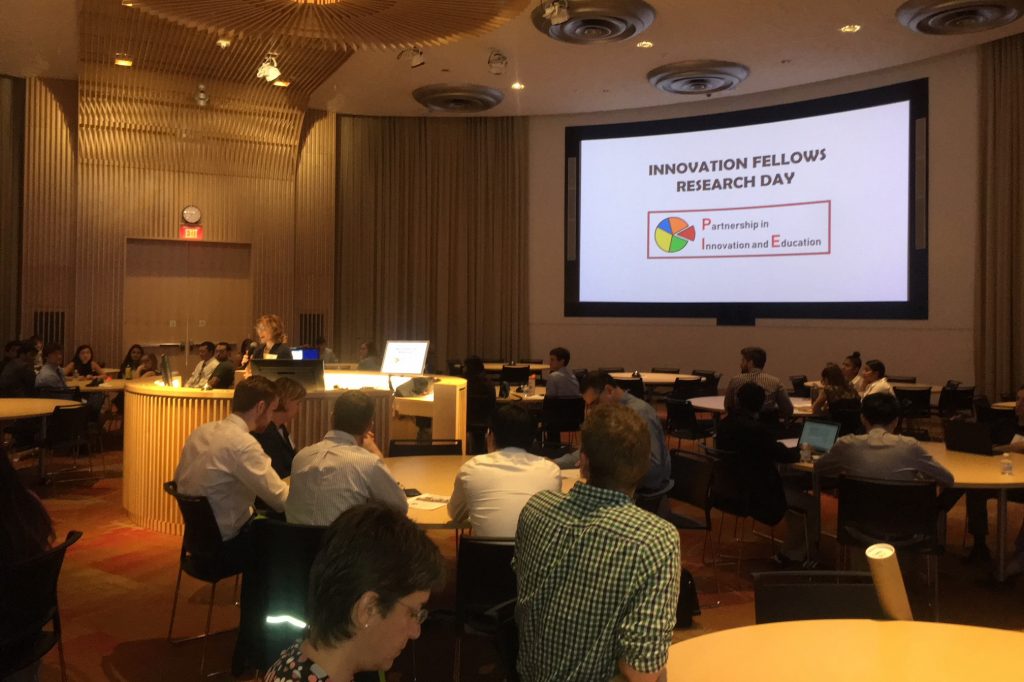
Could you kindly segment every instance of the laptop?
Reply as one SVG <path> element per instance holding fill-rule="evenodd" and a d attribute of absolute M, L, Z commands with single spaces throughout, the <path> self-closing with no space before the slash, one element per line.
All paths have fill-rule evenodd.
<path fill-rule="evenodd" d="M 837 439 L 840 428 L 840 423 L 821 420 L 806 419 L 796 446 L 800 449 L 806 442 L 813 452 L 819 454 L 825 454 L 829 452 Z"/>
<path fill-rule="evenodd" d="M 959 420 L 944 421 L 944 440 L 947 449 L 976 454 L 993 456 L 993 444 L 992 427 L 990 423 Z"/>

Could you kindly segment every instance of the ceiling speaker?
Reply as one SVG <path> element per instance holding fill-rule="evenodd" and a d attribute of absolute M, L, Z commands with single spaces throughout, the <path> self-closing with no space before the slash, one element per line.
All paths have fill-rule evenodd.
<path fill-rule="evenodd" d="M 534 26 L 540 31 L 554 40 L 574 44 L 597 44 L 627 40 L 647 29 L 654 21 L 656 13 L 653 7 L 642 0 L 568 0 L 567 6 L 569 19 L 561 23 L 553 24 L 544 16 L 545 3 L 539 3 L 531 15 Z"/>
<path fill-rule="evenodd" d="M 451 85 L 447 84 L 435 84 L 421 87 L 412 92 L 413 97 L 430 111 L 456 113 L 476 113 L 488 110 L 500 104 L 503 99 L 503 93 L 499 90 L 485 86 L 472 84 Z"/>
<path fill-rule="evenodd" d="M 899 22 L 911 30 L 920 33 L 934 35 L 950 35 L 970 33 L 994 29 L 1008 24 L 1020 18 L 1024 12 L 1024 0 L 910 0 L 898 8 L 896 15 Z"/>
<path fill-rule="evenodd" d="M 748 68 L 740 64 L 729 62 L 710 60 L 690 60 L 663 65 L 649 72 L 647 78 L 651 85 L 660 90 L 673 94 L 701 95 L 729 90 L 735 87 L 749 75 Z"/>

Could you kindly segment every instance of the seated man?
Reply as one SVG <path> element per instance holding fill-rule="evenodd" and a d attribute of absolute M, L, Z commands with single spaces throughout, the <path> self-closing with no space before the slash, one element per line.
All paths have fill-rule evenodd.
<path fill-rule="evenodd" d="M 587 376 L 585 381 L 582 395 L 588 409 L 597 405 L 620 404 L 637 413 L 646 423 L 649 435 L 650 448 L 649 455 L 649 468 L 639 487 L 644 490 L 659 490 L 667 484 L 670 477 L 671 463 L 663 429 L 655 411 L 651 405 L 618 386 L 608 373 L 601 372 Z M 581 465 L 580 451 L 578 450 L 553 460 L 562 468 L 574 468 Z"/>
<path fill-rule="evenodd" d="M 556 397 L 575 397 L 580 395 L 580 389 L 578 379 L 568 367 L 570 353 L 566 348 L 556 347 L 549 352 L 549 368 L 550 372 L 547 378 L 545 386 L 545 395 Z"/>
<path fill-rule="evenodd" d="M 815 464 L 816 473 L 823 478 L 837 477 L 841 474 L 864 478 L 898 481 L 933 480 L 946 488 L 953 484 L 953 474 L 931 457 L 914 438 L 893 434 L 900 415 L 900 404 L 894 396 L 884 393 L 867 395 L 863 400 L 861 419 L 867 433 L 863 435 L 847 435 L 836 441 L 831 450 Z"/>
<path fill-rule="evenodd" d="M 258 496 L 276 511 L 283 512 L 290 488 L 273 470 L 270 460 L 250 432 L 264 430 L 278 401 L 274 385 L 264 377 L 256 376 L 241 382 L 235 389 L 231 405 L 232 413 L 225 419 L 200 425 L 186 440 L 175 475 L 179 493 L 208 498 L 223 539 L 229 547 L 228 551 L 237 553 L 242 559 L 247 549 L 246 533 L 242 532 L 253 516 L 253 503 Z"/>
<path fill-rule="evenodd" d="M 209 341 L 205 341 L 198 345 L 198 352 L 199 360 L 191 376 L 187 382 L 185 387 L 196 388 L 203 388 L 207 386 L 215 368 L 219 362 L 214 357 L 215 347 L 213 343 Z"/>
<path fill-rule="evenodd" d="M 736 472 L 748 497 L 751 518 L 774 527 L 786 515 L 787 523 L 787 536 L 778 560 L 791 561 L 804 561 L 813 557 L 820 524 L 818 507 L 813 496 L 804 493 L 799 484 L 799 476 L 785 484 L 776 464 L 799 461 L 799 453 L 778 442 L 768 426 L 759 420 L 759 413 L 765 401 L 765 390 L 752 381 L 740 386 L 737 391 L 737 407 L 722 420 L 717 431 L 716 446 L 721 449 L 735 452 L 738 457 Z M 811 540 L 812 557 L 804 556 L 804 516 L 808 521 L 808 536 Z M 803 515 L 791 513 L 790 507 L 802 510 Z"/>
<path fill-rule="evenodd" d="M 14 359 L 9 360 L 0 374 L 0 397 L 11 398 L 26 398 L 35 396 L 35 389 L 36 375 L 34 369 L 34 364 L 37 351 L 35 345 L 27 341 L 21 343 L 17 349 Z"/>
<path fill-rule="evenodd" d="M 513 538 L 520 513 L 530 496 L 542 490 L 560 491 L 561 480 L 559 467 L 548 459 L 530 454 L 526 450 L 532 445 L 536 432 L 536 421 L 525 409 L 516 405 L 505 405 L 494 412 L 487 438 L 489 453 L 476 456 L 462 466 L 456 478 L 448 509 L 453 521 L 462 522 L 468 518 L 472 526 L 474 536 L 489 538 Z"/>
<path fill-rule="evenodd" d="M 57 344 L 47 344 L 43 350 L 44 363 L 35 378 L 35 385 L 37 389 L 43 389 L 64 390 L 68 388 L 63 367 L 63 355 L 62 348 Z"/>
<path fill-rule="evenodd" d="M 650 467 L 650 442 L 643 418 L 622 405 L 600 405 L 591 412 L 582 427 L 581 480 L 568 494 L 545 490 L 532 497 L 522 511 L 517 529 L 514 563 L 518 589 L 516 613 L 519 635 L 518 670 L 523 681 L 610 680 L 620 674 L 627 680 L 657 680 L 664 672 L 676 617 L 680 570 L 679 533 L 671 524 L 633 505 L 631 498 Z"/>
<path fill-rule="evenodd" d="M 221 341 L 216 346 L 214 352 L 214 359 L 217 363 L 212 370 L 207 385 L 213 389 L 229 389 L 234 385 L 235 369 L 234 365 L 230 360 L 231 345 L 225 341 Z"/>
<path fill-rule="evenodd" d="M 741 350 L 741 360 L 740 364 L 741 374 L 731 379 L 726 388 L 724 402 L 725 409 L 728 413 L 736 408 L 736 392 L 741 385 L 748 383 L 755 383 L 763 388 L 765 392 L 765 401 L 761 411 L 762 418 L 768 415 L 782 419 L 789 419 L 793 413 L 793 405 L 782 383 L 778 378 L 763 371 L 767 357 L 766 352 L 761 347 L 746 347 Z"/>
<path fill-rule="evenodd" d="M 292 461 L 291 489 L 286 512 L 288 523 L 329 526 L 345 509 L 370 500 L 377 500 L 403 513 L 409 508 L 406 495 L 381 461 L 381 454 L 373 439 L 374 403 L 367 395 L 358 390 L 342 392 L 335 402 L 332 417 L 332 428 L 321 441 L 302 449 Z"/>

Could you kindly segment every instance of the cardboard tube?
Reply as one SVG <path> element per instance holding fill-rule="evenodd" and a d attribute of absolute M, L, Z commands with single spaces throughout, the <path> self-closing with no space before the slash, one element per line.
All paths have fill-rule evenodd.
<path fill-rule="evenodd" d="M 876 591 L 882 609 L 889 617 L 895 620 L 913 620 L 913 616 L 910 606 L 895 550 L 893 546 L 885 543 L 881 543 L 870 546 L 865 550 Z"/>

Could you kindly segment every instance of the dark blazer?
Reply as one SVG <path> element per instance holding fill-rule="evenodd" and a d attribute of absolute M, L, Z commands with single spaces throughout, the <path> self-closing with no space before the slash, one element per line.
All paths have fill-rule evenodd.
<path fill-rule="evenodd" d="M 732 472 L 737 478 L 747 496 L 749 515 L 758 521 L 771 525 L 778 523 L 784 516 L 787 506 L 782 480 L 776 463 L 799 461 L 799 453 L 779 443 L 768 426 L 745 413 L 732 413 L 719 424 L 716 443 L 718 448 L 735 452 L 737 456 L 731 461 L 735 465 Z"/>
<path fill-rule="evenodd" d="M 291 471 L 292 461 L 295 457 L 296 451 L 290 442 L 286 440 L 275 423 L 270 423 L 262 433 L 253 432 L 252 434 L 260 444 L 266 454 L 270 457 L 272 468 L 282 478 L 289 476 Z"/>

